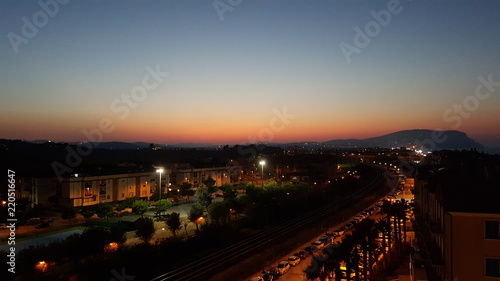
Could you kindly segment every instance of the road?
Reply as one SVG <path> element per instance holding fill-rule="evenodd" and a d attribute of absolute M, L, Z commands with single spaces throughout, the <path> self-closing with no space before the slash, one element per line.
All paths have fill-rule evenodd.
<path fill-rule="evenodd" d="M 312 263 L 312 255 L 302 260 L 297 266 L 291 267 L 289 271 L 279 278 L 280 281 L 303 281 L 307 280 L 306 276 L 304 272 Z M 310 245 L 324 235 L 322 235 L 310 240 L 299 247 L 290 252 L 286 255 L 279 257 L 274 261 L 273 265 L 277 265 L 280 261 L 289 259 L 288 257 Z M 414 199 L 414 195 L 410 192 L 410 186 L 405 186 L 402 192 L 394 197 L 394 200 L 399 200 L 403 198 L 408 202 L 412 199 Z M 331 230 L 337 229 L 353 219 L 355 216 L 349 218 L 335 226 L 330 229 Z M 376 221 L 384 217 L 384 215 L 373 213 L 375 214 L 370 215 L 370 218 Z M 342 238 L 351 232 L 347 231 L 343 236 L 335 238 L 332 243 L 341 242 Z M 246 279 L 250 280 L 256 277 L 262 276 L 262 272 L 257 272 L 251 276 Z M 413 232 L 409 232 L 407 238 L 410 240 L 414 238 Z M 388 198 L 381 197 L 380 200 Z M 408 222 L 409 225 L 411 222 Z"/>
<path fill-rule="evenodd" d="M 269 241 L 279 241 L 280 238 L 289 236 L 308 225 L 324 220 L 325 218 L 334 214 L 335 209 L 342 209 L 354 202 L 360 200 L 380 186 L 383 182 L 384 178 L 381 170 L 376 169 L 377 173 L 376 177 L 368 184 L 363 188 L 359 190 L 351 196 L 337 200 L 335 208 L 333 203 L 324 206 L 270 229 L 261 231 L 237 243 L 215 252 L 183 266 L 160 275 L 150 280 L 153 281 L 166 281 L 170 280 L 182 281 L 193 280 L 191 281 L 206 280 L 210 276 L 228 268 L 244 258 L 260 251 L 267 246 Z"/>

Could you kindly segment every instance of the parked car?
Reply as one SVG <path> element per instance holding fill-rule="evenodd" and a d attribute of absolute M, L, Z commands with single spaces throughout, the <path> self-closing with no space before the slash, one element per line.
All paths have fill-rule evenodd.
<path fill-rule="evenodd" d="M 324 243 L 324 245 L 327 245 L 331 243 L 332 241 L 331 236 L 324 236 L 318 239 L 320 240 L 317 241 L 320 241 Z"/>
<path fill-rule="evenodd" d="M 299 251 L 297 256 L 302 259 L 304 259 L 310 255 L 310 253 L 304 250 L 300 250 L 302 251 Z"/>
<path fill-rule="evenodd" d="M 289 269 L 290 267 L 290 263 L 289 265 L 288 261 L 282 261 L 277 265 L 276 269 L 276 273 L 277 272 L 281 275 L 285 274 Z"/>
<path fill-rule="evenodd" d="M 304 250 L 309 253 L 314 253 L 318 251 L 318 248 L 316 246 L 312 245 L 308 246 L 304 249 Z"/>
<path fill-rule="evenodd" d="M 339 237 L 343 235 L 344 234 L 344 230 L 340 229 L 335 229 L 333 232 L 333 233 L 335 237 Z"/>
<path fill-rule="evenodd" d="M 265 281 L 271 281 L 278 280 L 280 275 L 276 272 L 274 271 L 270 271 L 265 273 L 264 272 L 263 279 Z"/>
<path fill-rule="evenodd" d="M 322 249 L 324 248 L 325 244 L 325 243 L 319 240 L 313 243 L 313 244 L 316 248 L 321 250 Z"/>
<path fill-rule="evenodd" d="M 288 261 L 291 266 L 295 266 L 300 263 L 300 259 L 301 260 L 298 256 L 290 256 L 288 259 Z"/>

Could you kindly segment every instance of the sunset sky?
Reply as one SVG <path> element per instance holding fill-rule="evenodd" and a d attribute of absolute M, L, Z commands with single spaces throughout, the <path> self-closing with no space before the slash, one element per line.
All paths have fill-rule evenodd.
<path fill-rule="evenodd" d="M 196 143 L 233 144 L 260 141 L 282 142 L 303 141 L 322 141 L 341 138 L 367 138 L 407 129 L 438 129 L 463 131 L 485 146 L 500 147 L 500 1 L 259 1 L 253 0 L 179 1 L 96 1 L 40 0 L 48 5 L 45 9 L 36 1 L 1 1 L 0 6 L 0 35 L 0 138 L 33 140 L 46 139 L 57 141 L 89 141 L 88 132 L 101 132 L 103 141 L 140 141 L 171 144 L 187 142 Z M 154 77 L 149 73 L 157 69 L 168 74 Z M 347 56 L 341 45 L 356 51 Z"/>

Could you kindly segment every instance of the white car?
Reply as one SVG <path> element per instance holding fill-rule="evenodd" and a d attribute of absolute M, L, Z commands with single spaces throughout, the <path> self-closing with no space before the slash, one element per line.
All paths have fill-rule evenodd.
<path fill-rule="evenodd" d="M 288 259 L 288 263 L 292 266 L 297 266 L 295 265 L 299 264 L 301 259 L 297 256 L 290 256 Z"/>
<path fill-rule="evenodd" d="M 290 267 L 290 263 L 289 265 L 288 261 L 281 261 L 276 268 L 276 272 L 277 272 L 281 275 L 282 275 L 288 271 Z"/>

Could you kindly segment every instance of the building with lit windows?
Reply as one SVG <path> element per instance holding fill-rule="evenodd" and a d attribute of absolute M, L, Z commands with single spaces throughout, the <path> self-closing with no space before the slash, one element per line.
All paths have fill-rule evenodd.
<path fill-rule="evenodd" d="M 138 197 L 150 199 L 150 197 L 158 187 L 158 183 L 160 174 L 156 172 L 137 172 L 133 173 L 93 176 L 84 176 L 77 174 L 72 174 L 71 177 L 65 178 L 60 184 L 58 189 L 59 203 L 66 206 L 77 207 L 87 206 L 109 202 L 121 201 L 131 197 Z M 162 174 L 161 184 L 163 188 L 170 183 L 170 170 L 165 170 Z"/>
<path fill-rule="evenodd" d="M 204 185 L 204 181 L 211 178 L 215 181 L 215 186 L 220 186 L 224 184 L 229 184 L 238 183 L 240 176 L 241 166 L 233 166 L 229 168 L 227 167 L 218 167 L 196 168 L 190 167 L 173 169 L 173 174 L 172 180 L 174 185 L 180 186 L 185 183 L 191 184 L 193 188 L 197 188 Z"/>

